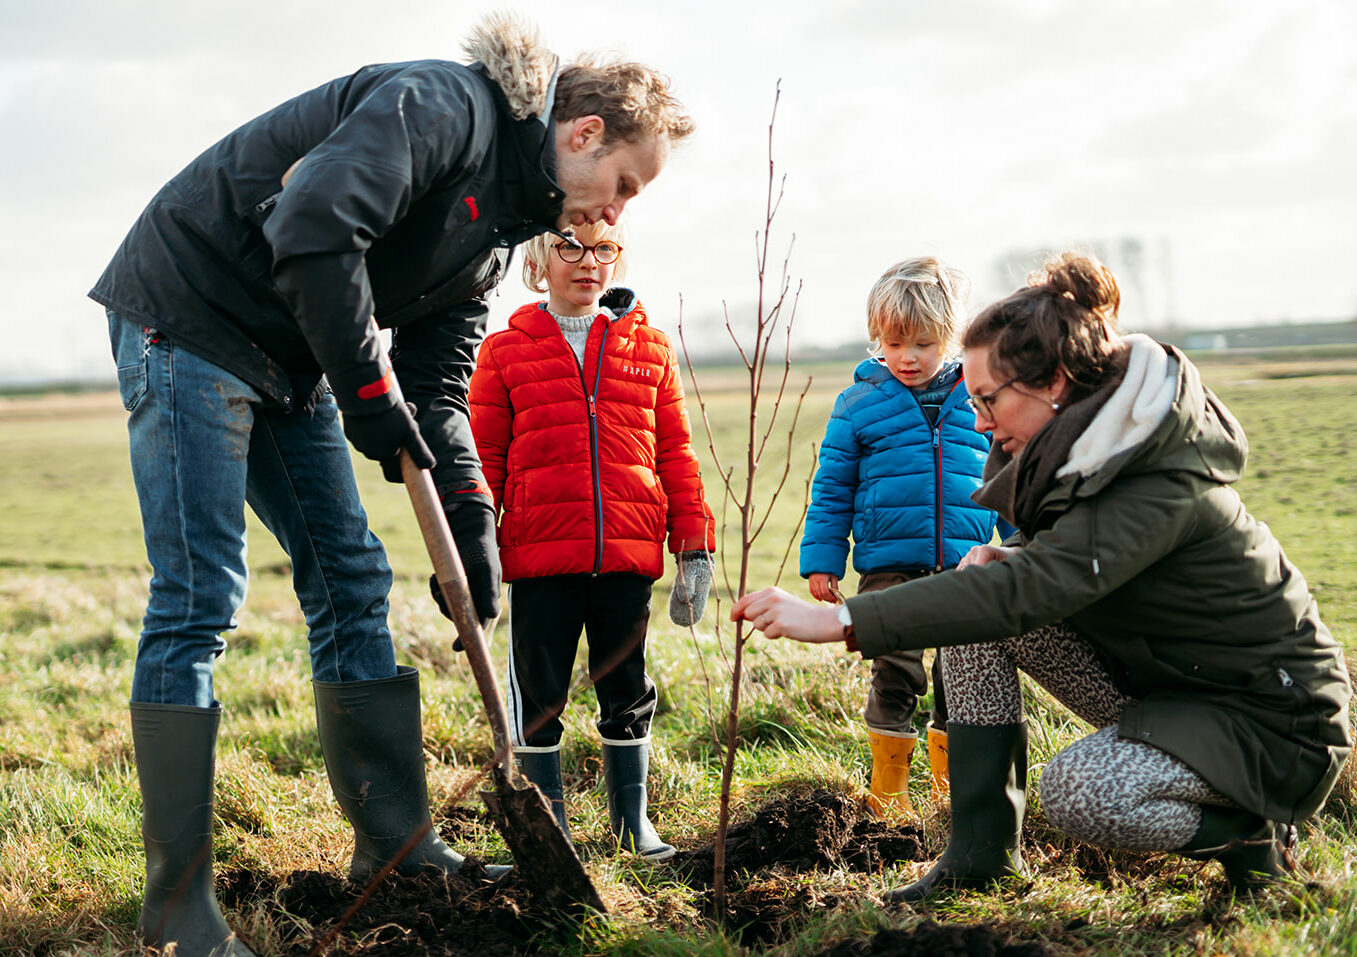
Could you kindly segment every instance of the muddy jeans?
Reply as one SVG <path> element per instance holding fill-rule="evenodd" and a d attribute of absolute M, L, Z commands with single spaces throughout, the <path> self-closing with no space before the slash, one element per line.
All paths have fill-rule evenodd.
<path fill-rule="evenodd" d="M 1116 725 L 1125 706 L 1134 700 L 1119 691 L 1092 646 L 1067 625 L 1057 623 L 1003 641 L 948 647 L 941 652 L 943 674 L 949 690 L 951 719 L 956 724 L 989 726 L 1021 722 L 1024 713 L 1017 671 L 1023 670 L 1073 712 L 1099 730 L 1058 752 L 1045 768 L 1040 783 L 1042 810 L 1053 825 L 1079 840 L 1105 847 L 1147 851 L 1180 848 L 1198 831 L 1202 804 L 1232 805 L 1184 762 L 1147 744 L 1118 736 Z"/>
<path fill-rule="evenodd" d="M 901 735 L 914 736 L 914 723 L 919 698 L 926 693 L 928 685 L 927 672 L 922 663 L 923 649 L 882 655 L 872 661 L 870 690 L 862 715 L 870 729 Z M 857 594 L 883 590 L 898 584 L 924 577 L 931 573 L 926 571 L 888 571 L 862 574 L 859 580 Z M 934 656 L 932 670 L 934 693 L 932 724 L 940 730 L 946 731 L 947 713 L 941 670 L 941 654 Z"/>
<path fill-rule="evenodd" d="M 244 381 L 149 329 L 109 312 L 109 331 L 128 423 L 132 467 L 153 576 L 134 670 L 131 701 L 210 708 L 216 703 L 212 672 L 247 591 L 245 503 L 281 543 L 291 560 L 294 588 L 306 617 L 313 677 L 323 681 L 355 681 L 395 676 L 395 659 L 386 619 L 392 575 L 382 545 L 369 530 L 333 397 L 326 395 L 311 414 L 273 409 Z"/>

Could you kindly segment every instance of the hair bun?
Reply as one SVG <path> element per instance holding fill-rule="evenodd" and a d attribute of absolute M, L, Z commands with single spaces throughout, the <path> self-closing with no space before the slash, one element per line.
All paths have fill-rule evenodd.
<path fill-rule="evenodd" d="M 1115 318 L 1120 307 L 1120 292 L 1114 276 L 1101 262 L 1090 256 L 1071 252 L 1067 252 L 1045 264 L 1046 282 L 1052 290 L 1088 310 L 1110 318 Z"/>

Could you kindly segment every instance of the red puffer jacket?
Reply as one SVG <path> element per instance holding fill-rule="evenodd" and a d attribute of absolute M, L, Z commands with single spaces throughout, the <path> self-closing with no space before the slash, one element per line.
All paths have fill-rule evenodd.
<path fill-rule="evenodd" d="M 511 316 L 509 328 L 485 339 L 470 385 L 471 425 L 496 508 L 501 510 L 499 544 L 505 581 L 560 574 L 634 572 L 657 580 L 664 572 L 663 545 L 667 532 L 670 552 L 714 548 L 714 518 L 705 503 L 675 353 L 666 335 L 650 326 L 633 292 L 615 288 L 603 300 L 613 307 L 595 318 L 587 343 L 582 370 L 553 317 L 538 303 L 521 307 Z"/>

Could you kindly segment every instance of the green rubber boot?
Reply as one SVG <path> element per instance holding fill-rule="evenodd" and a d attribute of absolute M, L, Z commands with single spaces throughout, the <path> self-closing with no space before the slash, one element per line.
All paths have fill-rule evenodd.
<path fill-rule="evenodd" d="M 356 837 L 349 878 L 365 884 L 401 851 L 416 833 L 424 835 L 395 867 L 398 874 L 413 875 L 432 869 L 451 875 L 460 869 L 465 859 L 443 842 L 431 825 L 423 752 L 418 675 L 415 669 L 401 665 L 394 677 L 367 681 L 337 682 L 313 681 L 319 737 L 332 790 Z M 486 870 L 493 881 L 510 871 L 509 866 L 488 865 Z"/>
<path fill-rule="evenodd" d="M 255 957 L 252 951 L 237 939 L 226 922 L 215 899 L 212 869 L 213 788 L 215 749 L 221 709 L 163 704 L 131 703 L 130 710 L 137 773 L 143 800 L 142 829 L 146 860 L 146 890 L 137 929 L 146 946 L 182 957 Z"/>
<path fill-rule="evenodd" d="M 1295 870 L 1296 829 L 1292 826 L 1271 821 L 1246 810 L 1209 805 L 1201 805 L 1201 823 L 1196 834 L 1176 852 L 1197 860 L 1220 860 L 1229 886 L 1237 892 L 1252 893 L 1291 875 Z"/>
<path fill-rule="evenodd" d="M 947 887 L 981 887 L 1011 876 L 1027 876 L 1020 850 L 1020 836 L 1026 801 L 1027 747 L 1026 727 L 1023 723 L 994 726 L 970 726 L 948 721 L 948 751 L 950 779 L 951 831 L 948 846 L 934 867 L 918 881 L 884 895 L 888 903 L 918 903 Z"/>

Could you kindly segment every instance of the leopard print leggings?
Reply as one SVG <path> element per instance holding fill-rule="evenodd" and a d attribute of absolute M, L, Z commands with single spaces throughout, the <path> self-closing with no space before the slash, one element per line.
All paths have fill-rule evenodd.
<path fill-rule="evenodd" d="M 1123 709 L 1132 699 L 1118 691 L 1091 645 L 1067 625 L 1057 623 L 1002 641 L 943 648 L 942 671 L 948 690 L 949 722 L 985 726 L 1019 723 L 1024 715 L 1017 671 L 1022 669 L 1076 715 L 1100 730 L 1061 750 L 1041 773 L 1040 792 L 1043 811 L 1052 824 L 1078 840 L 1104 847 L 1146 851 L 1179 849 L 1199 830 L 1202 804 L 1227 805 L 1232 803 L 1181 761 L 1147 744 L 1118 737 L 1116 725 Z"/>

